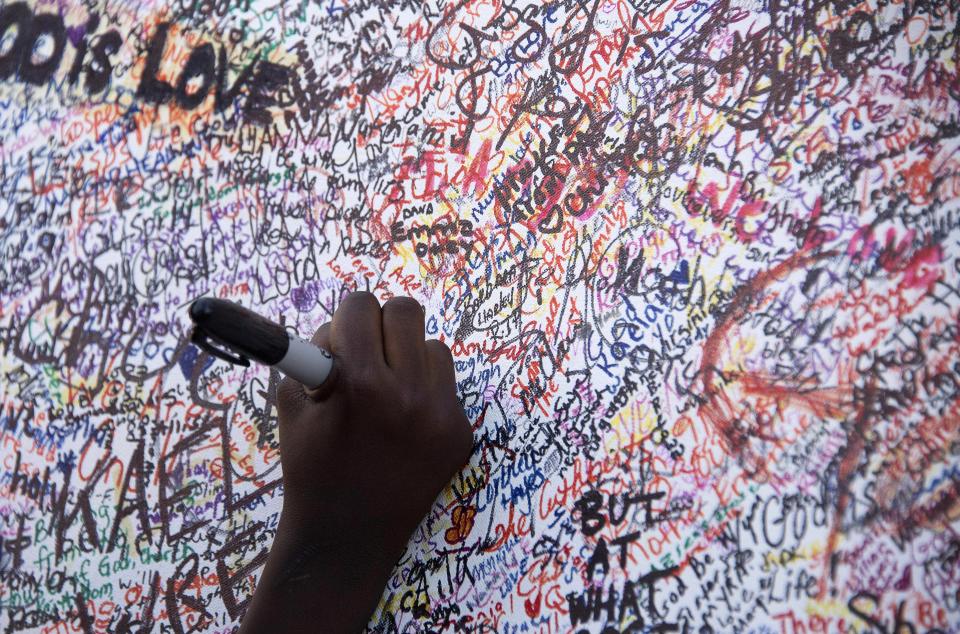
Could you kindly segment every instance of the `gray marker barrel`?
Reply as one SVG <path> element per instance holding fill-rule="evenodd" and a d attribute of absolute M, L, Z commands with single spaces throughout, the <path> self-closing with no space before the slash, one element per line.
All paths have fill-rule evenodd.
<path fill-rule="evenodd" d="M 298 337 L 291 335 L 286 353 L 276 366 L 280 371 L 309 388 L 319 387 L 328 377 L 333 367 L 333 359 L 329 352 L 310 343 Z"/>

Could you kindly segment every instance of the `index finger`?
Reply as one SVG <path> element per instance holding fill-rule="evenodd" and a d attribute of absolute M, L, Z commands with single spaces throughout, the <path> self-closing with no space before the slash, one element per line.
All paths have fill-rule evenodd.
<path fill-rule="evenodd" d="M 331 351 L 339 362 L 346 368 L 356 368 L 379 367 L 385 365 L 382 335 L 382 316 L 380 304 L 371 292 L 352 292 L 342 300 L 332 319 L 330 329 L 330 341 Z"/>

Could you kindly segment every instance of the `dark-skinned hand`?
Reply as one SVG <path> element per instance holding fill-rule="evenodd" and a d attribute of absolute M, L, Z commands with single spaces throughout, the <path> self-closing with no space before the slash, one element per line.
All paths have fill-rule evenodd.
<path fill-rule="evenodd" d="M 438 340 L 424 341 L 424 310 L 413 298 L 396 297 L 380 305 L 371 293 L 358 292 L 345 297 L 330 322 L 317 330 L 312 341 L 333 353 L 336 371 L 319 389 L 308 393 L 302 385 L 286 377 L 278 388 L 280 448 L 283 477 L 283 506 L 279 528 L 264 571 L 239 631 L 244 634 L 297 632 L 354 633 L 362 631 L 377 603 L 392 570 L 411 535 L 454 474 L 465 465 L 472 448 L 472 430 L 456 397 L 454 366 L 450 350 Z"/>

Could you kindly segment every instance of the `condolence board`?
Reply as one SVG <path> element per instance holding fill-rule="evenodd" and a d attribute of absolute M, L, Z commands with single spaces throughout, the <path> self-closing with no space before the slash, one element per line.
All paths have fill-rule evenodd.
<path fill-rule="evenodd" d="M 488 1 L 2 0 L 0 19 L 0 623 L 4 632 L 231 632 L 239 623 L 275 534 L 282 496 L 274 370 L 230 365 L 189 344 L 188 304 L 201 295 L 234 300 L 309 338 L 351 291 L 413 296 L 427 308 L 426 336 L 449 344 L 455 359 L 458 395 L 474 429 L 474 452 L 412 536 L 368 625 L 374 632 L 960 632 L 960 86 L 957 0 L 492 0 Z"/>

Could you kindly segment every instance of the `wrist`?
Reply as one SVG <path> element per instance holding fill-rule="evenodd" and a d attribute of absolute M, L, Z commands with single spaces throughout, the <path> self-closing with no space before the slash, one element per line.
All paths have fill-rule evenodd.
<path fill-rule="evenodd" d="M 312 524 L 307 527 L 292 514 L 282 512 L 280 525 L 253 600 L 243 623 L 242 632 L 292 631 L 353 632 L 361 630 L 372 614 L 393 568 L 402 551 L 403 544 L 391 544 L 372 537 L 370 530 L 348 531 Z"/>
<path fill-rule="evenodd" d="M 401 553 L 405 540 L 401 543 L 391 537 L 387 531 L 377 530 L 368 523 L 361 528 L 346 529 L 334 523 L 327 526 L 284 519 L 282 514 L 280 525 L 267 562 L 273 565 L 274 583 L 280 588 L 295 585 L 305 580 L 315 580 L 320 576 L 348 574 L 350 579 L 359 580 L 366 576 L 381 576 L 389 574 Z"/>

